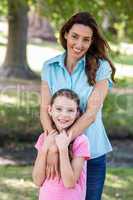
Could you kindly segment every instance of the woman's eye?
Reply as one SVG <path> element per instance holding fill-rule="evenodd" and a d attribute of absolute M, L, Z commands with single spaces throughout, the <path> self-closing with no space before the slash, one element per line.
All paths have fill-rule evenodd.
<path fill-rule="evenodd" d="M 78 38 L 77 35 L 72 35 L 72 38 L 77 39 Z"/>
<path fill-rule="evenodd" d="M 85 42 L 90 42 L 90 39 L 86 39 L 88 38 L 84 39 Z"/>

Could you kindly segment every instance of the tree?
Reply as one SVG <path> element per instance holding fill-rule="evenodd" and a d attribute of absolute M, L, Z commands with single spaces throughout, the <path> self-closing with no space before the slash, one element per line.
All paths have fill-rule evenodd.
<path fill-rule="evenodd" d="M 11 1 L 13 0 L 9 0 L 7 1 L 8 9 L 8 24 L 9 28 L 8 35 L 8 41 L 6 54 L 4 62 L 1 67 L 0 70 L 0 77 L 14 77 L 27 79 L 31 79 L 36 77 L 36 76 L 30 69 L 27 62 L 26 49 L 27 41 L 27 37 L 28 19 L 27 14 L 29 9 L 28 2 L 28 0 L 22 0 L 24 1 L 19 0 Z"/>
<path fill-rule="evenodd" d="M 51 0 L 43 1 L 45 0 L 38 0 L 40 7 L 41 14 L 45 13 L 45 16 L 52 20 L 53 24 L 57 30 L 58 30 L 63 22 L 74 13 L 78 12 L 79 11 L 89 11 L 96 19 L 101 28 L 107 36 L 111 39 L 112 35 L 113 34 L 114 34 L 114 38 L 118 40 L 129 39 L 127 40 L 133 41 L 133 11 L 132 13 L 133 1 L 131 0 L 102 0 L 96 1 L 98 0 L 93 0 L 89 1 L 89 0 L 84 1 L 78 0 L 69 0 L 65 1 Z M 104 31 L 104 27 L 103 22 L 107 21 L 108 19 L 108 23 Z M 104 18 L 108 18 L 107 20 Z M 106 28 L 108 27 L 109 29 Z"/>
<path fill-rule="evenodd" d="M 0 12 L 2 7 L 7 5 L 8 9 L 8 19 L 9 29 L 7 50 L 5 59 L 3 64 L 0 70 L 0 76 L 8 77 L 32 78 L 36 76 L 30 69 L 28 65 L 26 55 L 27 33 L 28 23 L 28 19 L 27 15 L 29 7 L 29 3 L 33 4 L 37 7 L 37 11 L 39 11 L 44 15 L 49 18 L 56 29 L 58 31 L 62 23 L 70 16 L 74 13 L 81 11 L 88 11 L 94 15 L 98 23 L 102 26 L 105 17 L 108 15 L 108 23 L 110 23 L 110 27 L 114 29 L 119 33 L 124 33 L 123 36 L 130 37 L 133 41 L 133 31 L 132 27 L 133 23 L 132 16 L 133 18 L 132 5 L 132 0 L 114 0 L 107 0 L 109 1 L 103 0 L 98 1 L 94 0 L 89 1 L 73 0 L 62 1 L 56 0 L 3 0 L 0 4 Z M 112 29 L 107 29 L 109 30 L 105 30 L 105 33 L 107 33 Z M 115 41 L 119 38 L 115 35 Z"/>

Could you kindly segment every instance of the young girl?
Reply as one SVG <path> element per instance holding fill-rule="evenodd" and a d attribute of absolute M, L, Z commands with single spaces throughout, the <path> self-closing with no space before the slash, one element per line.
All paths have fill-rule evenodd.
<path fill-rule="evenodd" d="M 49 107 L 48 111 L 56 128 L 59 133 L 58 135 L 51 134 L 47 134 L 47 132 L 41 134 L 35 146 L 38 151 L 38 153 L 33 170 L 33 180 L 36 185 L 40 187 L 39 200 L 52 200 L 50 199 L 57 200 L 85 200 L 86 186 L 86 164 L 85 160 L 87 160 L 90 156 L 88 142 L 88 140 L 85 135 L 78 136 L 70 145 L 71 139 L 71 134 L 67 135 L 65 131 L 73 124 L 79 115 L 79 104 L 80 104 L 78 96 L 73 91 L 66 89 L 61 89 L 54 94 L 51 100 L 51 104 Z M 48 176 L 46 179 L 46 161 L 48 150 L 52 146 L 55 141 L 59 151 L 59 164 L 60 178 L 56 177 L 48 179 Z"/>

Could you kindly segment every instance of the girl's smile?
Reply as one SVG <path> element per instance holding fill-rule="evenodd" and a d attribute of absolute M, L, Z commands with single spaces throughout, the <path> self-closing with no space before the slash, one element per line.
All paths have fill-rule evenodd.
<path fill-rule="evenodd" d="M 75 101 L 64 96 L 60 96 L 58 97 L 54 100 L 54 102 L 52 106 L 51 106 L 49 110 L 49 114 L 50 114 L 58 130 L 61 130 L 67 128 L 72 125 L 72 124 L 75 120 L 77 117 L 78 112 L 77 105 Z"/>

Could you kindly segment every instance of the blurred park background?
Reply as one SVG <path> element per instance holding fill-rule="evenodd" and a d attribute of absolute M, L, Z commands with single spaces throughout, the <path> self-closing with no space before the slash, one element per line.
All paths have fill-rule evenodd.
<path fill-rule="evenodd" d="M 16 199 L 23 200 L 33 200 L 37 199 L 37 189 L 32 182 L 31 176 L 32 166 L 35 156 L 34 144 L 36 139 L 42 130 L 39 118 L 40 90 L 40 73 L 44 61 L 62 52 L 63 50 L 59 43 L 59 30 L 64 21 L 74 13 L 81 11 L 89 11 L 96 19 L 100 27 L 101 31 L 110 44 L 111 50 L 109 54 L 116 68 L 116 83 L 113 89 L 109 94 L 106 100 L 104 107 L 103 117 L 106 129 L 113 145 L 114 151 L 108 157 L 107 179 L 105 184 L 105 188 L 103 196 L 103 200 L 133 200 L 133 192 L 132 188 L 133 182 L 133 87 L 133 2 L 132 0 L 86 0 L 82 1 L 78 0 L 69 0 L 65 1 L 53 0 L 0 0 L 0 199 L 5 200 L 9 199 L 12 200 Z"/>

